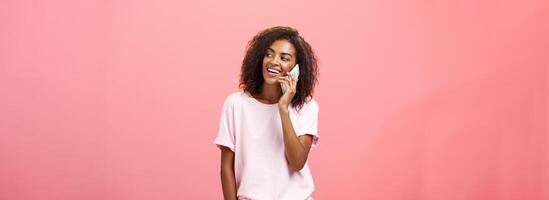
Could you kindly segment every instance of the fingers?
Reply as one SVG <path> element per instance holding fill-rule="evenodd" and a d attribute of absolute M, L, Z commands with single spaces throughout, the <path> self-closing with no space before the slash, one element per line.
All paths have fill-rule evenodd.
<path fill-rule="evenodd" d="M 290 88 L 291 86 L 291 82 L 285 77 L 281 77 L 278 79 L 278 83 L 279 82 L 285 85 L 287 87 L 285 88 Z"/>
<path fill-rule="evenodd" d="M 290 84 L 291 82 L 291 86 L 295 92 L 295 90 L 297 84 L 297 80 L 298 82 L 297 78 L 293 77 L 290 72 L 286 72 L 287 76 L 286 76 L 289 82 Z"/>
<path fill-rule="evenodd" d="M 287 86 L 289 86 L 289 82 L 285 79 L 280 79 L 277 81 Z"/>
<path fill-rule="evenodd" d="M 286 76 L 279 77 L 279 78 L 278 82 L 283 83 L 287 89 L 295 92 L 296 90 L 297 81 L 299 81 L 296 78 L 292 77 L 290 73 L 288 72 L 286 72 Z"/>

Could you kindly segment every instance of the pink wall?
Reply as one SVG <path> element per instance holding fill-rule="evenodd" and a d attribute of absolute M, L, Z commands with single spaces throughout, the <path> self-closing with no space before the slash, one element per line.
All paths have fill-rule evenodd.
<path fill-rule="evenodd" d="M 147 200 L 152 199 L 221 199 L 218 167 L 219 154 L 212 141 L 216 133 L 221 105 L 225 97 L 235 89 L 245 44 L 260 29 L 279 24 L 295 26 L 310 41 L 320 57 L 321 76 L 315 97 L 320 105 L 320 147 L 311 153 L 310 164 L 317 186 L 316 199 L 439 200 L 510 200 L 549 199 L 549 117 L 548 94 L 549 82 L 549 2 L 542 0 L 520 1 L 381 1 L 264 1 L 250 0 L 228 1 L 71 1 L 67 0 L 49 1 L 3 0 L 0 7 L 0 199 L 18 200 L 31 199 Z"/>

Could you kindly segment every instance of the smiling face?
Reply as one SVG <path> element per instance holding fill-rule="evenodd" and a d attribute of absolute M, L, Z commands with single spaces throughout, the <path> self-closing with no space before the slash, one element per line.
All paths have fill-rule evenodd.
<path fill-rule="evenodd" d="M 258 32 L 248 43 L 246 49 L 246 53 L 242 62 L 240 73 L 239 87 L 245 92 L 253 96 L 259 96 L 264 91 L 273 91 L 273 89 L 280 88 L 279 80 L 283 76 L 285 72 L 291 71 L 295 64 L 299 63 L 300 72 L 299 79 L 296 86 L 296 92 L 291 104 L 292 107 L 299 109 L 312 97 L 313 91 L 316 84 L 319 73 L 317 62 L 317 58 L 311 46 L 299 33 L 295 28 L 284 26 L 275 26 Z M 271 97 L 275 94 L 270 94 Z"/>
<path fill-rule="evenodd" d="M 289 41 L 285 40 L 275 40 L 271 45 L 266 51 L 264 56 L 262 65 L 263 77 L 265 81 L 264 84 L 278 84 L 278 77 L 283 76 L 295 66 L 296 62 L 296 51 L 293 45 Z"/>

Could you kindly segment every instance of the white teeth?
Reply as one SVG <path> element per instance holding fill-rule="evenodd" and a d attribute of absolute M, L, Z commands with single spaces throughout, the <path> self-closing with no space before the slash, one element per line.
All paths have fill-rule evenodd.
<path fill-rule="evenodd" d="M 266 69 L 270 72 L 274 73 L 278 73 L 276 74 L 280 73 L 278 70 L 270 68 Z"/>

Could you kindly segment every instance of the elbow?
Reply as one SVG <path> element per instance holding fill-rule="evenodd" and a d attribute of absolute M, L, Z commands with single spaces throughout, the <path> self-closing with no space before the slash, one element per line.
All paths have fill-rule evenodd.
<path fill-rule="evenodd" d="M 289 167 L 291 171 L 295 172 L 299 171 L 303 169 L 305 165 L 305 162 L 303 161 L 299 161 L 301 162 L 294 163 L 290 163 Z"/>
<path fill-rule="evenodd" d="M 289 156 L 287 155 L 288 166 L 289 168 L 292 172 L 296 172 L 301 170 L 305 167 L 307 159 L 307 155 L 297 156 Z"/>

